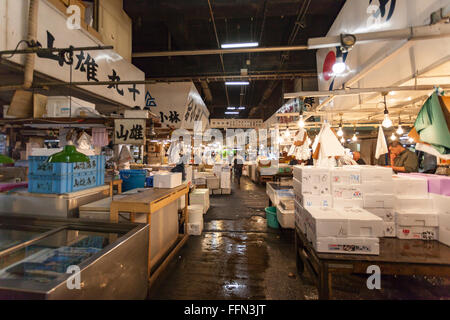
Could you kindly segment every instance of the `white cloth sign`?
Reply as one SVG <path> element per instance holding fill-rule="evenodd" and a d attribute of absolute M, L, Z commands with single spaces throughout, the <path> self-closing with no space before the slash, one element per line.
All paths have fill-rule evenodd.
<path fill-rule="evenodd" d="M 381 155 L 388 153 L 388 149 L 385 137 L 384 132 L 381 126 L 380 125 L 379 129 L 377 142 L 375 158 L 378 159 L 379 159 Z"/>
<path fill-rule="evenodd" d="M 145 145 L 146 123 L 146 119 L 115 119 L 114 140 L 114 144 Z"/>

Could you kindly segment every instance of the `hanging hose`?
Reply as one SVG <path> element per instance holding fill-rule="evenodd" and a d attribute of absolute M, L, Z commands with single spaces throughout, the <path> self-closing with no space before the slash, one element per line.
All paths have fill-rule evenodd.
<path fill-rule="evenodd" d="M 28 43 L 34 44 L 37 43 L 38 14 L 39 4 L 39 0 L 30 0 L 29 14 L 28 25 L 28 32 L 27 39 Z M 26 55 L 25 63 L 24 76 L 24 83 L 23 85 L 24 89 L 30 89 L 33 83 L 34 70 L 35 66 L 35 53 Z"/>

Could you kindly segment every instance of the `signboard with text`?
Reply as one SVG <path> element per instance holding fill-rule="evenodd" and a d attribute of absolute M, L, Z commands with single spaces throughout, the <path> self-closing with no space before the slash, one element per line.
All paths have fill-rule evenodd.
<path fill-rule="evenodd" d="M 146 120 L 145 119 L 115 119 L 114 136 L 114 144 L 145 145 Z"/>

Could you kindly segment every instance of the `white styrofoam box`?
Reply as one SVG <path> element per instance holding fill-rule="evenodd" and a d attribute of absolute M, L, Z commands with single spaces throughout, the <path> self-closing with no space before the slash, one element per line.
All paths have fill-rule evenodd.
<path fill-rule="evenodd" d="M 228 170 L 227 172 L 221 172 L 220 181 L 220 188 L 225 189 L 230 189 L 231 187 L 231 174 Z"/>
<path fill-rule="evenodd" d="M 295 223 L 294 210 L 284 210 L 279 204 L 277 207 L 277 219 L 280 224 L 282 228 L 289 229 L 294 229 L 295 227 Z"/>
<path fill-rule="evenodd" d="M 311 207 L 304 210 L 305 216 L 305 221 L 307 228 L 307 235 L 309 240 L 311 241 L 314 239 L 321 237 L 344 237 L 348 236 L 348 219 L 338 211 L 334 209 L 330 208 Z M 309 229 L 312 232 L 308 232 Z"/>
<path fill-rule="evenodd" d="M 124 118 L 135 119 L 148 119 L 150 116 L 150 112 L 146 110 L 125 110 L 124 113 Z"/>
<path fill-rule="evenodd" d="M 377 216 L 383 219 L 383 221 L 388 222 L 395 222 L 395 212 L 393 208 L 369 208 L 365 207 L 364 209 Z"/>
<path fill-rule="evenodd" d="M 201 223 L 188 223 L 187 226 L 187 233 L 190 235 L 199 236 L 202 234 L 203 230 L 203 222 Z"/>
<path fill-rule="evenodd" d="M 441 226 L 440 225 L 438 234 L 439 240 L 440 242 L 448 246 L 450 246 L 450 226 L 444 227 L 446 226 Z"/>
<path fill-rule="evenodd" d="M 346 238 L 327 237 L 325 238 L 319 238 L 315 241 L 313 241 L 313 245 L 317 252 L 330 253 L 352 254 L 375 255 L 379 255 L 380 250 L 379 245 L 379 238 L 350 237 Z"/>
<path fill-rule="evenodd" d="M 201 205 L 203 208 L 203 212 L 205 215 L 208 210 L 210 205 L 209 200 L 209 189 L 196 189 L 196 190 L 190 193 L 190 204 L 193 205 Z"/>
<path fill-rule="evenodd" d="M 302 188 L 301 183 L 298 179 L 294 178 L 293 179 L 293 183 L 294 193 L 300 195 L 302 194 Z"/>
<path fill-rule="evenodd" d="M 213 195 L 222 195 L 222 189 L 214 189 L 213 191 Z"/>
<path fill-rule="evenodd" d="M 358 185 L 361 184 L 361 170 L 357 167 L 349 166 L 344 167 L 334 168 L 331 171 L 332 181 L 331 179 L 332 184 Z"/>
<path fill-rule="evenodd" d="M 383 237 L 396 237 L 396 226 L 395 222 L 389 222 L 383 221 Z"/>
<path fill-rule="evenodd" d="M 46 111 L 46 117 L 52 118 L 63 117 L 77 116 L 80 109 L 86 108 L 87 109 L 95 110 L 95 104 L 73 97 L 65 96 L 49 96 L 47 100 Z"/>
<path fill-rule="evenodd" d="M 368 181 L 370 182 L 363 182 L 361 186 L 361 188 L 363 195 L 368 194 L 394 194 L 394 187 L 392 183 L 381 182 L 377 181 L 371 181 L 373 182 Z"/>
<path fill-rule="evenodd" d="M 361 198 L 361 200 L 349 200 L 338 198 L 333 198 L 333 207 L 336 208 L 363 208 L 364 206 L 364 202 Z"/>
<path fill-rule="evenodd" d="M 450 196 L 447 196 L 435 194 L 430 194 L 430 196 L 432 200 L 434 205 L 434 208 L 438 214 L 446 214 L 450 215 Z"/>
<path fill-rule="evenodd" d="M 408 196 L 415 197 L 424 198 L 428 197 L 428 181 L 424 178 L 414 177 L 398 176 L 394 176 L 393 181 L 394 191 L 397 196 Z"/>
<path fill-rule="evenodd" d="M 402 239 L 406 239 L 429 240 L 438 240 L 438 234 L 439 228 L 435 227 L 431 227 L 409 226 L 398 226 L 397 224 L 397 238 Z"/>
<path fill-rule="evenodd" d="M 226 189 L 226 188 L 222 189 L 221 190 L 223 195 L 230 195 L 231 193 L 231 188 Z"/>
<path fill-rule="evenodd" d="M 442 233 L 442 239 L 445 241 L 446 238 L 448 238 L 450 231 L 450 215 L 446 214 L 439 214 L 439 236 L 441 240 L 441 231 Z M 450 241 L 446 242 L 440 241 L 449 245 Z"/>
<path fill-rule="evenodd" d="M 331 173 L 329 168 L 316 167 L 310 166 L 294 166 L 293 172 L 294 178 L 300 182 L 301 193 L 306 194 L 314 195 L 329 194 L 331 193 Z"/>
<path fill-rule="evenodd" d="M 219 189 L 220 187 L 220 179 L 214 176 L 210 177 L 209 177 L 205 180 L 207 180 L 207 185 L 208 189 Z"/>
<path fill-rule="evenodd" d="M 183 210 L 185 208 L 186 204 L 186 195 L 184 195 L 178 199 L 178 210 Z"/>
<path fill-rule="evenodd" d="M 363 199 L 364 203 L 364 207 L 371 208 L 394 208 L 395 198 L 393 194 L 364 194 Z"/>
<path fill-rule="evenodd" d="M 333 199 L 331 195 L 313 196 L 315 195 L 304 195 L 299 198 L 301 199 L 300 204 L 306 209 L 310 207 L 328 207 L 332 208 L 333 206 Z"/>
<path fill-rule="evenodd" d="M 339 213 L 348 219 L 348 237 L 381 237 L 383 234 L 383 220 L 380 218 L 361 208 L 345 208 L 343 209 L 338 209 Z"/>
<path fill-rule="evenodd" d="M 434 212 L 434 207 L 432 198 L 422 198 L 402 196 L 395 196 L 395 203 L 394 208 L 398 211 L 402 211 L 421 212 L 419 211 L 428 212 Z"/>
<path fill-rule="evenodd" d="M 375 166 L 360 166 L 361 174 L 361 179 L 362 183 L 364 183 L 374 181 L 391 182 L 392 180 L 393 171 L 392 168 L 381 167 Z"/>
<path fill-rule="evenodd" d="M 337 199 L 350 200 L 361 200 L 363 199 L 363 195 L 361 187 L 361 185 L 352 185 L 338 184 L 334 184 L 332 187 L 332 192 L 333 198 Z"/>
<path fill-rule="evenodd" d="M 295 223 L 301 231 L 305 234 L 306 234 L 305 221 L 305 215 L 303 207 L 301 206 L 299 202 L 295 200 L 294 203 L 294 211 Z"/>
<path fill-rule="evenodd" d="M 395 216 L 396 214 L 396 224 L 399 226 L 413 226 L 434 227 L 438 227 L 439 221 L 438 214 L 434 212 L 420 212 L 418 209 L 416 212 L 408 211 L 396 211 Z"/>
<path fill-rule="evenodd" d="M 197 178 L 195 179 L 194 180 L 194 184 L 197 185 L 206 185 L 206 179 L 204 178 Z"/>
<path fill-rule="evenodd" d="M 177 187 L 181 185 L 182 183 L 182 173 L 157 173 L 153 175 L 154 183 L 153 181 L 154 188 L 169 188 L 169 189 Z"/>
<path fill-rule="evenodd" d="M 191 223 L 203 223 L 203 206 L 201 205 L 189 205 L 188 208 L 188 222 Z"/>

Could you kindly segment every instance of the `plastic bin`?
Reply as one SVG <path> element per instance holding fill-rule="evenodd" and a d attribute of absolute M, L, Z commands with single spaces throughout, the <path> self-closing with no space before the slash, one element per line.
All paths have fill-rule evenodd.
<path fill-rule="evenodd" d="M 146 178 L 146 182 L 145 183 L 147 188 L 151 188 L 153 187 L 153 183 L 154 179 L 153 176 L 148 177 Z"/>
<path fill-rule="evenodd" d="M 120 173 L 120 177 L 123 182 L 122 187 L 122 191 L 125 192 L 134 189 L 141 188 L 145 188 L 146 178 L 146 171 L 144 170 L 121 170 Z"/>
<path fill-rule="evenodd" d="M 279 229 L 280 226 L 279 225 L 277 218 L 277 211 L 276 207 L 269 207 L 265 208 L 267 224 L 270 228 Z"/>

